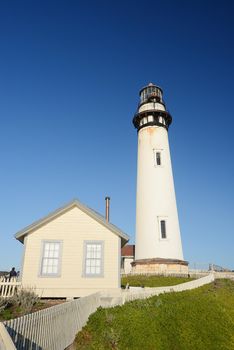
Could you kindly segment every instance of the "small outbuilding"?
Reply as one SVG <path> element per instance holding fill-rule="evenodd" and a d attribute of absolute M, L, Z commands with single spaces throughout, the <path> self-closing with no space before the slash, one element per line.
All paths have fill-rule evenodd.
<path fill-rule="evenodd" d="M 121 283 L 120 279 L 121 249 L 127 242 L 129 238 L 125 233 L 111 223 L 104 217 L 81 203 L 76 199 L 66 205 L 20 231 L 14 237 L 24 244 L 24 253 L 21 273 L 22 285 L 25 287 L 32 287 L 40 297 L 53 298 L 51 297 L 62 298 L 82 297 L 104 289 L 113 289 L 120 288 Z"/>
<path fill-rule="evenodd" d="M 132 267 L 131 263 L 134 261 L 135 257 L 135 245 L 125 245 L 121 250 L 121 273 L 124 274 L 130 274 L 132 271 Z"/>

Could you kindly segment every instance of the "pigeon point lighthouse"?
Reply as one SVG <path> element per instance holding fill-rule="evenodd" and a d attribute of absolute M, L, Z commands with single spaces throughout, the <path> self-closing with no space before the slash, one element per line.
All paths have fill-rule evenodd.
<path fill-rule="evenodd" d="M 132 264 L 134 273 L 141 273 L 188 272 L 188 262 L 183 260 L 183 255 L 176 201 L 169 145 L 168 136 L 168 131 L 172 118 L 166 107 L 162 97 L 163 92 L 161 88 L 151 83 L 140 90 L 140 102 L 136 113 L 133 119 L 133 123 L 138 132 L 138 150 L 137 173 L 136 216 L 136 233 L 135 260 Z"/>

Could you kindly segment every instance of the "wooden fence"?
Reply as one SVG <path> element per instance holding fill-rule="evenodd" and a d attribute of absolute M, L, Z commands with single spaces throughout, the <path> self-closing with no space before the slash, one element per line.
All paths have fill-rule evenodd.
<path fill-rule="evenodd" d="M 67 302 L 21 317 L 4 322 L 6 328 L 15 345 L 16 349 L 21 350 L 63 350 L 73 343 L 76 335 L 86 323 L 91 313 L 95 312 L 100 305 L 100 293 L 96 293 L 89 296 Z"/>
<path fill-rule="evenodd" d="M 15 277 L 9 278 L 10 277 L 1 276 L 0 279 L 0 298 L 8 298 L 13 296 L 21 286 L 21 282 L 16 278 Z"/>
<path fill-rule="evenodd" d="M 78 299 L 71 301 L 21 317 L 8 321 L 4 322 L 4 325 L 15 346 L 15 349 L 22 350 L 63 350 L 73 343 L 76 335 L 82 328 L 86 324 L 90 314 L 96 311 L 99 306 L 105 307 L 109 307 L 117 305 L 123 305 L 125 302 L 137 299 L 143 299 L 164 293 L 193 289 L 212 282 L 214 279 L 214 274 L 209 275 L 199 279 L 174 286 L 151 288 L 137 288 L 134 290 L 118 290 L 114 293 L 113 291 L 103 291 Z M 0 350 L 9 350 L 14 348 L 10 348 L 3 344 Z M 1 326 L 0 328 L 0 346 L 1 344 Z"/>
<path fill-rule="evenodd" d="M 194 289 L 210 283 L 214 281 L 215 277 L 214 273 L 210 273 L 210 274 L 206 276 L 192 281 L 179 284 L 172 286 L 159 287 L 151 288 L 136 288 L 127 292 L 123 292 L 123 305 L 125 302 L 132 301 L 138 299 L 145 299 L 153 296 L 158 295 L 165 293 L 178 292 Z"/>

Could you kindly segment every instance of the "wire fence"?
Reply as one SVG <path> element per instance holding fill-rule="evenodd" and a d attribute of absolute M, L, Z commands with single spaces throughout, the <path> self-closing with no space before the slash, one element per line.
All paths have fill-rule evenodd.
<path fill-rule="evenodd" d="M 231 269 L 218 265 L 214 263 L 208 263 L 196 262 L 193 262 L 189 263 L 189 271 L 205 272 L 209 271 L 222 272 L 233 272 Z"/>

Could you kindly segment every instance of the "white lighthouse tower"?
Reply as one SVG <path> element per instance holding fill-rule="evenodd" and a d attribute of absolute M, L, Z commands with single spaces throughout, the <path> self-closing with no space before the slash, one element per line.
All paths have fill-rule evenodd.
<path fill-rule="evenodd" d="M 138 132 L 138 154 L 137 177 L 136 216 L 136 237 L 135 260 L 132 264 L 134 273 L 150 272 L 154 273 L 161 272 L 188 272 L 188 263 L 183 260 L 183 256 L 175 193 L 168 138 L 168 128 L 172 121 L 172 117 L 166 109 L 165 103 L 162 98 L 162 89 L 151 83 L 140 91 L 140 101 L 137 112 L 133 119 L 133 123 Z"/>

